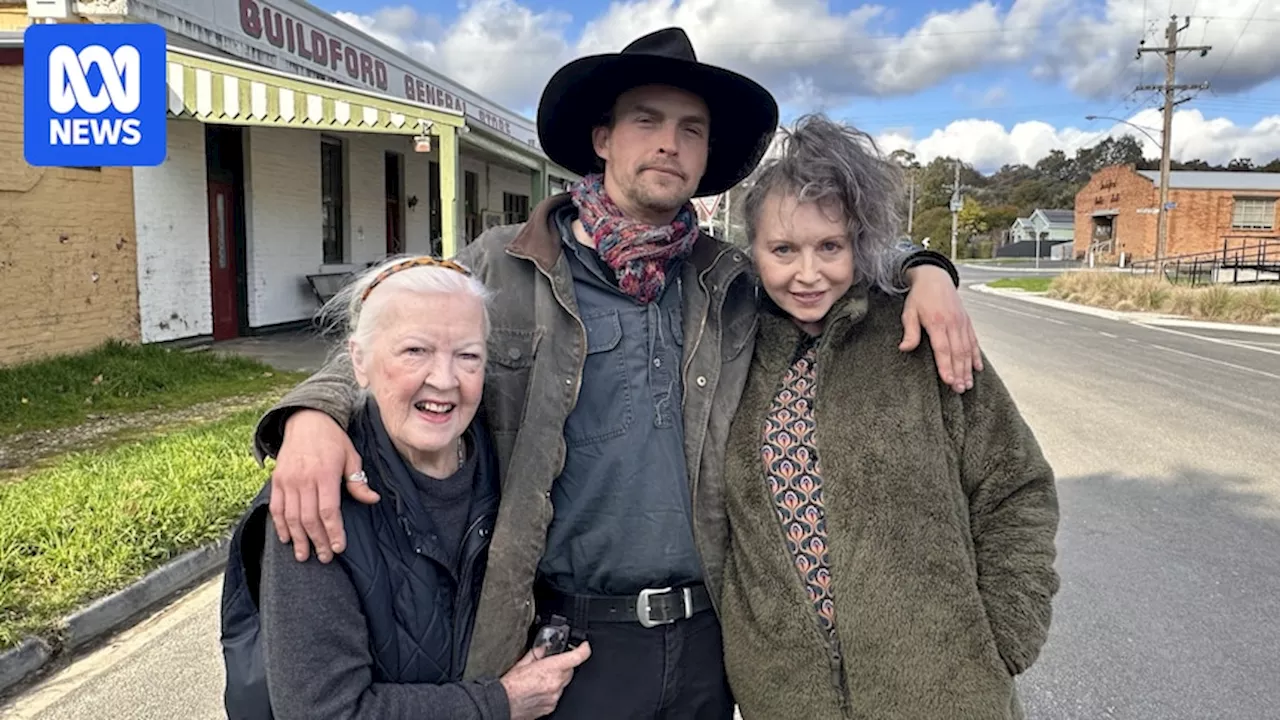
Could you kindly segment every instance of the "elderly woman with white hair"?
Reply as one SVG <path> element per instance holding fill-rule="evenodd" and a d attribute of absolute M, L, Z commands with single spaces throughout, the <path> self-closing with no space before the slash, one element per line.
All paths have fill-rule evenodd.
<path fill-rule="evenodd" d="M 289 544 L 265 541 L 269 487 L 261 493 L 235 533 L 224 591 L 223 642 L 227 671 L 226 707 L 230 718 L 344 718 L 485 720 L 537 718 L 553 711 L 575 668 L 591 654 L 587 644 L 548 658 L 530 653 L 501 678 L 463 682 L 462 675 L 499 500 L 498 466 L 479 407 L 484 383 L 488 326 L 486 288 L 465 268 L 450 261 L 421 257 L 387 262 L 364 273 L 325 306 L 325 314 L 340 313 L 349 335 L 346 347 L 362 397 L 347 430 L 365 465 L 353 478 L 382 498 L 369 505 L 343 495 L 340 510 L 350 541 L 336 563 L 297 562 Z"/>
<path fill-rule="evenodd" d="M 749 378 L 731 428 L 724 472 L 730 539 L 720 603 L 727 673 L 744 718 L 860 718 L 882 720 L 1004 720 L 1023 717 L 1014 679 L 1034 662 L 1046 637 L 1059 579 L 1053 567 L 1058 510 L 1053 471 L 990 363 L 963 395 L 940 384 L 928 342 L 907 355 L 898 350 L 904 300 L 893 274 L 899 175 L 866 134 L 819 116 L 801 118 L 776 157 L 762 165 L 742 202 L 763 302 Z"/>

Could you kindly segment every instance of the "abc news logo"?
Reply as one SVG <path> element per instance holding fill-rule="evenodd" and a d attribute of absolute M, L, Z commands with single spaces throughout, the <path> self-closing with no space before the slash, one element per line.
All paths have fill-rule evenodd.
<path fill-rule="evenodd" d="M 78 110 L 89 115 L 100 116 L 110 108 L 124 116 L 137 111 L 141 102 L 141 58 L 137 48 L 129 45 L 119 46 L 113 54 L 101 45 L 89 45 L 78 52 L 66 45 L 58 45 L 49 54 L 49 106 L 54 113 L 65 116 Z M 140 119 L 117 117 L 51 117 L 49 121 L 49 141 L 51 145 L 137 145 L 142 139 Z M 101 84 L 97 92 L 91 91 L 88 76 L 91 68 L 96 68 L 101 76 Z"/>
<path fill-rule="evenodd" d="M 24 30 L 24 157 L 32 166 L 119 167 L 153 166 L 163 164 L 167 153 L 168 60 L 166 32 L 159 25 L 143 23 L 103 24 L 35 24 Z"/>

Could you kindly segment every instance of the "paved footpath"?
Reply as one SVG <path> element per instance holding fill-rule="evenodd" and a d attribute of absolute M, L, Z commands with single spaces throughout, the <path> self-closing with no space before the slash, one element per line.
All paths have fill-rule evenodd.
<path fill-rule="evenodd" d="M 1276 452 L 1280 418 L 1280 338 L 1141 326 L 968 291 L 965 296 L 986 352 L 1021 407 L 1057 471 L 1063 515 L 1059 544 L 1063 590 L 1058 599 L 1051 637 L 1040 662 L 1020 681 L 1030 717 L 1040 720 L 1204 720 L 1208 718 L 1275 718 L 1280 698 L 1280 552 L 1280 474 Z M 220 718 L 223 675 L 218 638 L 219 579 L 214 581 L 33 689 L 0 712 L 0 716 L 28 720 L 212 720 Z"/>

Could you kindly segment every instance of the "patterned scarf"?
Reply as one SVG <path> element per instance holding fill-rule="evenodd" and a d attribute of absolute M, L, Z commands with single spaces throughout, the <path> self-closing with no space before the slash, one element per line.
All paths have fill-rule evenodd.
<path fill-rule="evenodd" d="M 571 197 L 579 212 L 579 220 L 595 241 L 598 254 L 615 272 L 621 291 L 646 305 L 658 297 L 665 286 L 667 266 L 671 259 L 688 257 L 693 248 L 699 232 L 692 203 L 686 203 L 670 225 L 651 225 L 626 217 L 604 191 L 602 174 L 593 174 L 584 177 L 571 188 Z"/>

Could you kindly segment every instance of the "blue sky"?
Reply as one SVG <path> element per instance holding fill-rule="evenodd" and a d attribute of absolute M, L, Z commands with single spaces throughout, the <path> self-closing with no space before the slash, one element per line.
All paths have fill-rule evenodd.
<path fill-rule="evenodd" d="M 1177 109 L 1174 155 L 1260 156 L 1280 156 L 1280 45 L 1273 38 L 1280 29 L 1280 5 L 1271 0 L 979 0 L 911 0 L 879 6 L 848 0 L 633 0 L 625 7 L 595 0 L 466 0 L 462 3 L 415 0 L 318 0 L 323 9 L 360 16 L 356 24 L 380 37 L 395 36 L 432 67 L 517 111 L 531 114 L 540 86 L 561 62 L 587 51 L 584 29 L 594 20 L 596 33 L 620 44 L 654 26 L 677 22 L 688 29 L 701 56 L 759 78 L 783 100 L 784 121 L 803 111 L 821 109 L 924 155 L 953 152 L 987 168 L 1009 160 L 1033 161 L 1052 145 L 1083 144 L 1115 123 L 1086 121 L 1084 115 L 1111 115 L 1131 119 L 1160 104 L 1155 94 L 1131 92 L 1133 84 L 1159 82 L 1158 57 L 1149 54 L 1146 73 L 1132 57 L 1144 32 L 1151 47 L 1161 43 L 1169 10 L 1194 16 L 1180 42 L 1215 46 L 1207 57 L 1181 56 L 1179 82 L 1210 80 L 1213 87 Z M 993 121 L 1004 135 L 987 126 L 979 135 L 952 124 L 970 120 Z M 1036 140 L 1037 126 L 1015 127 L 1035 121 L 1051 126 L 1053 136 Z M 510 66 L 495 60 L 505 42 Z M 387 8 L 401 8 L 398 20 L 388 20 Z M 411 23 L 403 21 L 406 6 L 418 19 Z M 1274 126 L 1257 124 L 1275 117 Z"/>

